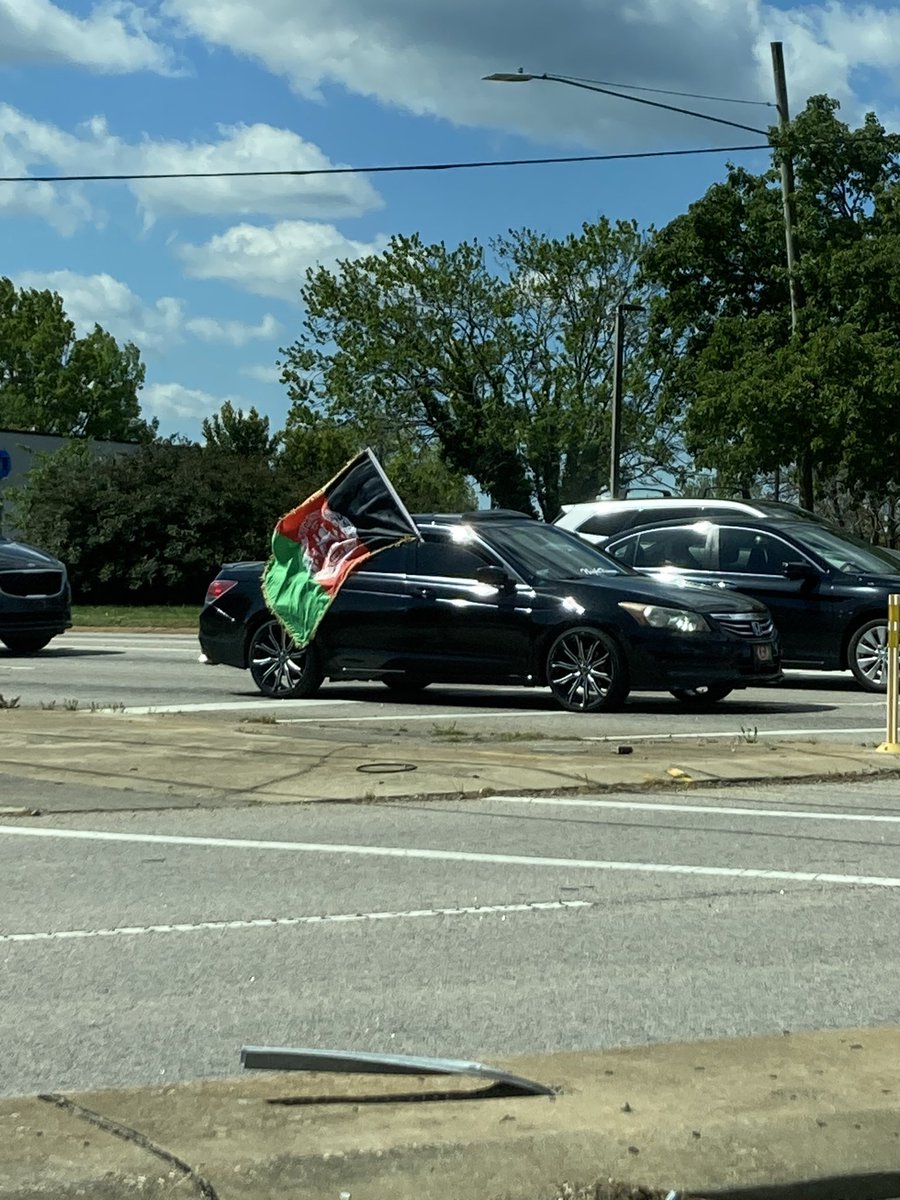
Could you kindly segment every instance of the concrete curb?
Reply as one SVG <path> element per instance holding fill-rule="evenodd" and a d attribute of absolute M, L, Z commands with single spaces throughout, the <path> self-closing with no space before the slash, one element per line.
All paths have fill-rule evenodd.
<path fill-rule="evenodd" d="M 749 1189 L 743 1196 L 797 1196 L 796 1181 L 844 1177 L 843 1189 L 820 1194 L 857 1200 L 900 1193 L 900 1088 L 900 1029 L 876 1029 L 652 1046 L 614 1051 L 518 1058 L 500 1064 L 519 1074 L 558 1085 L 562 1092 L 552 1098 L 489 1095 L 478 1080 L 279 1073 L 175 1086 L 98 1092 L 67 1097 L 78 1106 L 137 1133 L 170 1156 L 163 1160 L 135 1138 L 117 1136 L 78 1112 L 32 1098 L 0 1100 L 0 1200 L 31 1200 L 35 1197 L 168 1197 L 202 1194 L 220 1200 L 271 1200 L 279 1196 L 358 1197 L 368 1200 L 551 1200 L 563 1179 L 576 1186 L 611 1178 L 708 1197 Z M 866 1192 L 862 1180 L 879 1174 L 898 1191 Z M 205 1193 L 176 1161 L 210 1184 Z"/>
<path fill-rule="evenodd" d="M 900 758 L 850 744 L 765 740 L 729 744 L 662 740 L 635 743 L 629 754 L 619 754 L 617 744 L 588 738 L 518 741 L 412 735 L 401 728 L 368 729 L 362 735 L 350 724 L 272 725 L 235 721 L 234 716 L 188 715 L 138 716 L 13 709 L 0 714 L 3 749 L 0 789 L 12 808 L 48 812 L 267 804 L 479 799 L 493 795 L 563 795 L 645 790 L 681 791 L 701 787 L 865 779 L 900 772 Z"/>

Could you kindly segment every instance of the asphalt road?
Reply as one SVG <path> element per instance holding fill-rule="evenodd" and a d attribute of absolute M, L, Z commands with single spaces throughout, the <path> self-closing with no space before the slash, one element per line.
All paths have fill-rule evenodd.
<path fill-rule="evenodd" d="M 319 696 L 311 701 L 270 702 L 256 691 L 247 673 L 228 668 L 200 666 L 196 640 L 188 635 L 66 634 L 39 655 L 27 658 L 10 656 L 0 649 L 0 695 L 19 698 L 22 705 L 126 706 L 130 711 L 205 710 L 261 711 L 298 722 L 351 721 L 356 724 L 387 721 L 449 723 L 491 731 L 534 729 L 560 736 L 583 736 L 586 718 L 558 710 L 545 690 L 447 687 L 428 689 L 415 703 L 398 704 L 381 684 L 324 685 Z M 825 736 L 838 740 L 877 742 L 884 739 L 885 709 L 883 698 L 860 691 L 849 674 L 792 673 L 787 687 L 738 691 L 707 713 L 685 710 L 667 694 L 633 694 L 623 712 L 590 718 L 592 735 L 613 737 L 708 736 L 711 732 L 731 737 L 743 727 L 780 735 Z"/>
<path fill-rule="evenodd" d="M 900 887 L 900 801 L 894 780 L 832 785 L 732 789 L 679 795 L 525 800 L 109 814 L 34 819 L 0 826 L 0 1092 L 14 1094 L 238 1073 L 241 1043 L 419 1053 L 487 1059 L 500 1054 L 899 1021 L 900 959 L 896 934 Z"/>

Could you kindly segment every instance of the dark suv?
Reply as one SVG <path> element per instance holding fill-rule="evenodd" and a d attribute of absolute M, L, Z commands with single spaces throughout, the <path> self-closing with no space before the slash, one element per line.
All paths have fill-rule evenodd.
<path fill-rule="evenodd" d="M 65 631 L 71 625 L 70 592 L 66 569 L 56 558 L 32 546 L 10 540 L 0 536 L 0 640 L 12 653 L 34 653 L 45 647 L 53 637 Z"/>
<path fill-rule="evenodd" d="M 887 601 L 890 593 L 900 593 L 900 568 L 895 551 L 875 547 L 822 523 L 790 519 L 708 516 L 698 522 L 670 521 L 651 524 L 610 539 L 603 550 L 617 561 L 663 582 L 689 582 L 742 591 L 768 605 L 782 640 L 783 666 L 827 670 L 850 669 L 862 688 L 875 692 L 886 690 Z"/>
<path fill-rule="evenodd" d="M 200 620 L 200 644 L 207 661 L 248 669 L 261 692 L 276 699 L 312 696 L 324 680 L 380 680 L 393 689 L 411 694 L 433 682 L 548 686 L 561 707 L 588 713 L 621 704 L 630 690 L 667 690 L 685 703 L 718 700 L 734 688 L 780 680 L 779 649 L 768 612 L 760 602 L 698 588 L 670 587 L 646 580 L 593 549 L 576 536 L 516 514 L 489 512 L 416 517 L 422 540 L 389 549 L 368 560 L 347 579 L 308 649 L 298 649 L 265 607 L 260 588 L 261 562 L 225 565 L 210 586 Z"/>

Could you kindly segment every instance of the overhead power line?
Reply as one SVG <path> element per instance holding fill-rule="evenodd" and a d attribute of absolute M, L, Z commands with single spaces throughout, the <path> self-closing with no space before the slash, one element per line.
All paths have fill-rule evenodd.
<path fill-rule="evenodd" d="M 770 101 L 718 96 L 637 85 L 567 75 L 557 77 L 607 87 L 694 99 L 706 100 L 711 102 L 737 104 L 776 108 L 775 102 Z"/>
<path fill-rule="evenodd" d="M 764 144 L 605 154 L 513 159 L 506 159 L 350 167 L 219 171 L 41 175 L 0 176 L 0 183 L 31 183 L 98 182 L 273 177 L 305 177 L 416 172 L 436 172 L 475 169 L 648 159 L 756 151 L 771 149 L 768 143 Z"/>

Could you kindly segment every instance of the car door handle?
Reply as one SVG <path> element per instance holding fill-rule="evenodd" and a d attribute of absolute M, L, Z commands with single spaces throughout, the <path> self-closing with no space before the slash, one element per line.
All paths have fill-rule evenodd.
<path fill-rule="evenodd" d="M 435 594 L 432 589 L 424 586 L 413 587 L 413 596 L 420 599 L 433 599 Z"/>

